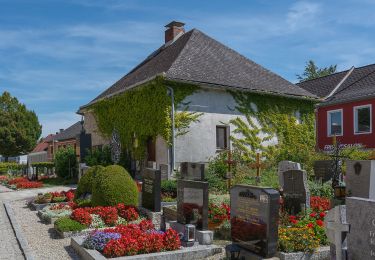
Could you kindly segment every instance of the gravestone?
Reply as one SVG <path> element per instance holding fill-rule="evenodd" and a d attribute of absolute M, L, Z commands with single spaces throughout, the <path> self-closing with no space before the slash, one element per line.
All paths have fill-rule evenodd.
<path fill-rule="evenodd" d="M 167 164 L 160 164 L 161 178 L 162 180 L 166 180 L 170 178 L 170 166 Z"/>
<path fill-rule="evenodd" d="M 368 199 L 355 197 L 347 197 L 346 202 L 347 220 L 350 225 L 350 231 L 347 236 L 348 257 L 350 260 L 375 259 L 375 200 Z"/>
<path fill-rule="evenodd" d="M 182 224 L 194 224 L 198 230 L 208 230 L 208 183 L 199 181 L 178 180 L 177 187 L 177 221 Z"/>
<path fill-rule="evenodd" d="M 356 161 L 348 160 L 346 163 L 346 177 L 345 179 L 347 196 L 359 197 L 364 198 L 375 199 L 375 160 L 368 160 Z"/>
<path fill-rule="evenodd" d="M 298 163 L 290 161 L 280 161 L 278 165 L 278 174 L 280 187 L 284 188 L 284 183 L 283 172 L 290 170 L 301 170 L 301 166 L 300 163 Z"/>
<path fill-rule="evenodd" d="M 283 191 L 285 209 L 291 214 L 295 215 L 305 209 L 310 207 L 310 195 L 307 182 L 307 178 L 306 171 L 302 170 L 289 170 L 282 173 L 283 178 L 284 182 Z"/>
<path fill-rule="evenodd" d="M 205 164 L 201 163 L 183 162 L 179 164 L 181 165 L 180 166 L 181 178 L 187 180 L 203 181 L 205 177 L 204 176 Z"/>
<path fill-rule="evenodd" d="M 339 205 L 329 211 L 325 217 L 324 222 L 325 229 L 327 237 L 331 244 L 331 259 L 337 260 L 346 259 L 347 245 L 346 237 L 349 230 L 349 224 L 346 218 L 346 205 Z"/>
<path fill-rule="evenodd" d="M 334 161 L 332 160 L 318 160 L 316 161 L 315 161 L 313 166 L 315 179 L 316 180 L 322 181 L 323 183 L 328 181 L 332 180 L 333 174 L 333 168 Z"/>
<path fill-rule="evenodd" d="M 142 207 L 154 212 L 160 212 L 161 210 L 161 174 L 160 170 L 150 169 L 151 168 L 147 168 L 143 170 L 142 177 L 143 181 L 142 182 Z"/>
<path fill-rule="evenodd" d="M 231 209 L 231 235 L 233 243 L 251 252 L 264 257 L 270 257 L 276 254 L 277 250 L 278 232 L 279 200 L 280 196 L 279 192 L 271 188 L 264 188 L 255 186 L 243 185 L 237 185 L 232 188 L 230 193 Z"/>
<path fill-rule="evenodd" d="M 147 161 L 147 168 L 156 169 L 157 169 L 157 163 L 154 161 Z"/>

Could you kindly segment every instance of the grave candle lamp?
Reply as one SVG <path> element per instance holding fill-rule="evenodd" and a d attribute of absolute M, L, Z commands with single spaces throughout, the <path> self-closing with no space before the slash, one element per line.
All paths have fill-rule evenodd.
<path fill-rule="evenodd" d="M 344 186 L 341 182 L 340 184 L 335 186 L 334 189 L 334 194 L 335 198 L 342 199 L 346 197 L 346 189 L 345 184 Z"/>

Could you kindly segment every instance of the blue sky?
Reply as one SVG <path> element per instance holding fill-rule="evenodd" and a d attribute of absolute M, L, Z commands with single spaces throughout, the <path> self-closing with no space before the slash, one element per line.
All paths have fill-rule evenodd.
<path fill-rule="evenodd" d="M 43 135 L 65 128 L 80 119 L 75 113 L 80 105 L 85 104 L 94 98 L 162 44 L 164 40 L 164 25 L 173 20 L 185 21 L 187 30 L 197 28 L 267 68 L 295 83 L 297 74 L 302 72 L 306 61 L 312 58 L 320 67 L 337 63 L 339 71 L 350 67 L 375 63 L 375 22 L 374 17 L 375 1 L 369 0 L 326 1 L 282 1 L 260 0 L 212 1 L 170 1 L 62 0 L 0 0 L 0 92 L 8 91 L 37 113 L 43 126 Z"/>

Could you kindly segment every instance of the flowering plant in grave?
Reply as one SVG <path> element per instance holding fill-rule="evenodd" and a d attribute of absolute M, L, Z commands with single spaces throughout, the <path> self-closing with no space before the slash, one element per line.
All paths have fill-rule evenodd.
<path fill-rule="evenodd" d="M 230 218 L 230 207 L 228 204 L 224 203 L 223 203 L 220 205 L 214 203 L 210 203 L 209 206 L 208 212 L 208 216 L 209 220 L 213 223 L 221 223 L 225 220 L 229 220 Z"/>

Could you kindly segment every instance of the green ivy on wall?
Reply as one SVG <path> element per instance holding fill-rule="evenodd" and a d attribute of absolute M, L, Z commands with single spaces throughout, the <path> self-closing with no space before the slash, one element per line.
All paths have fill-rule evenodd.
<path fill-rule="evenodd" d="M 160 76 L 149 82 L 110 98 L 100 100 L 88 109 L 92 110 L 98 125 L 99 130 L 106 138 L 110 137 L 115 129 L 119 133 L 122 145 L 126 149 L 130 150 L 136 158 L 143 158 L 145 154 L 145 148 L 147 141 L 150 137 L 155 138 L 159 135 L 163 137 L 169 144 L 171 139 L 171 120 L 170 116 L 171 110 L 171 98 L 167 94 L 167 87 L 172 87 L 174 91 L 175 107 L 177 108 L 186 97 L 193 94 L 198 88 L 197 86 L 169 81 Z M 190 123 L 199 121 L 200 113 L 192 112 L 187 112 L 185 107 L 183 111 L 175 113 L 175 124 L 178 135 L 186 133 Z M 138 145 L 134 146 L 134 137 L 136 137 Z"/>
<path fill-rule="evenodd" d="M 271 95 L 257 94 L 245 92 L 234 92 L 230 91 L 236 102 L 238 111 L 245 115 L 246 120 L 243 120 L 239 117 L 229 122 L 237 128 L 233 132 L 239 134 L 239 138 L 231 136 L 234 148 L 242 152 L 245 160 L 254 160 L 256 152 L 260 151 L 269 160 L 276 162 L 283 160 L 291 160 L 305 164 L 309 164 L 315 151 L 314 106 L 315 102 L 312 100 L 304 100 Z M 266 141 L 270 141 L 274 138 L 277 138 L 277 144 L 265 145 Z M 299 113 L 299 121 L 296 113 Z"/>

